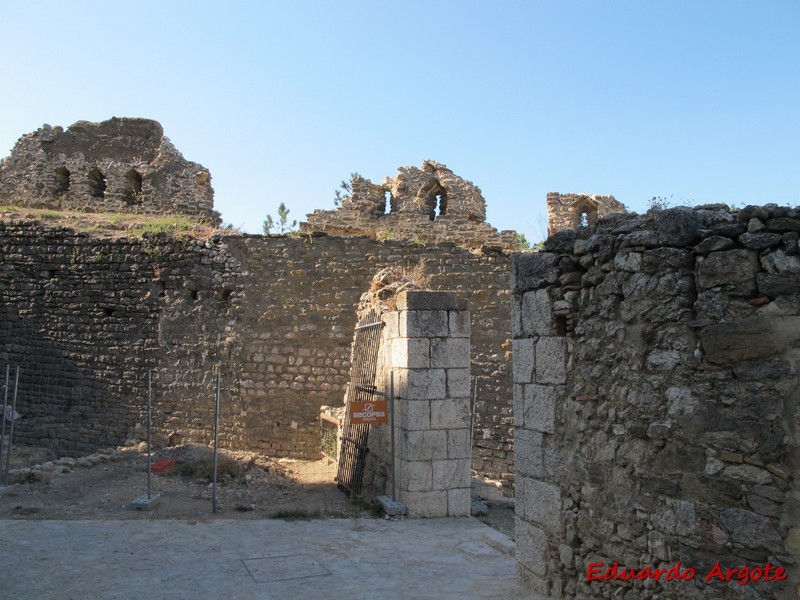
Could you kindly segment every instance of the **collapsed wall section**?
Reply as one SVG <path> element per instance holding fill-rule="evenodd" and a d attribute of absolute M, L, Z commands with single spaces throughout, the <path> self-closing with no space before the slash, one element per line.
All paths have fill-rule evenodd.
<path fill-rule="evenodd" d="M 486 221 L 486 203 L 479 188 L 472 183 L 456 175 L 444 165 L 428 160 L 420 167 L 399 167 L 397 176 L 376 184 L 360 176 L 354 176 L 350 183 L 351 193 L 342 199 L 341 206 L 335 210 L 317 210 L 307 216 L 307 222 L 300 223 L 300 231 L 304 233 L 323 232 L 333 235 L 348 236 L 358 235 L 387 240 L 411 240 L 423 242 L 454 242 L 474 248 L 486 245 L 510 249 L 517 248 L 514 231 L 499 232 Z"/>
<path fill-rule="evenodd" d="M 162 126 L 154 120 L 131 118 L 113 118 L 100 123 L 78 121 L 67 129 L 47 125 L 20 138 L 9 156 L 0 161 L 0 202 L 30 207 L 93 212 L 114 212 L 152 214 L 180 214 L 202 219 L 217 226 L 222 221 L 213 206 L 213 192 L 210 173 L 205 167 L 185 159 L 164 134 Z"/>
<path fill-rule="evenodd" d="M 556 597 L 793 598 L 800 581 L 800 491 L 796 474 L 800 460 L 800 415 L 798 411 L 800 352 L 800 210 L 770 206 L 731 212 L 723 205 L 657 211 L 640 218 L 621 217 L 600 223 L 596 228 L 556 235 L 547 242 L 543 253 L 516 256 L 512 265 L 514 349 L 514 402 L 517 509 L 516 541 L 519 573 L 532 587 Z M 718 564 L 721 568 L 764 567 L 768 564 L 786 569 L 786 581 L 750 581 L 747 585 L 706 578 Z M 623 569 L 693 568 L 698 575 L 689 581 L 602 579 L 615 562 Z"/>
<path fill-rule="evenodd" d="M 513 459 L 511 425 L 509 348 L 511 303 L 508 287 L 508 255 L 498 252 L 472 253 L 453 244 L 413 245 L 360 238 L 308 237 L 215 236 L 205 240 L 179 240 L 160 236 L 110 240 L 31 222 L 0 222 L 0 363 L 21 364 L 20 419 L 14 437 L 22 443 L 48 445 L 57 451 L 77 453 L 143 436 L 146 369 L 155 369 L 154 426 L 163 437 L 205 443 L 210 441 L 215 373 L 222 373 L 223 401 L 220 439 L 227 447 L 265 451 L 272 456 L 319 457 L 319 408 L 323 405 L 340 405 L 348 378 L 350 344 L 359 296 L 382 267 L 424 265 L 434 289 L 456 291 L 470 302 L 473 328 L 472 371 L 479 379 L 473 466 L 481 472 L 510 482 Z"/>

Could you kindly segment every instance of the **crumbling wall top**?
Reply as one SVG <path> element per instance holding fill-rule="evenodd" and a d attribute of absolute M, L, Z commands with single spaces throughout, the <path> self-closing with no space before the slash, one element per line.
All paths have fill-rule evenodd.
<path fill-rule="evenodd" d="M 628 209 L 611 195 L 606 196 L 589 194 L 562 194 L 550 191 L 547 195 L 548 227 L 548 237 L 562 231 L 594 226 L 598 219 L 607 217 L 614 214 L 626 213 Z"/>
<path fill-rule="evenodd" d="M 97 212 L 138 212 L 156 214 L 178 213 L 205 219 L 219 225 L 219 215 L 213 210 L 213 192 L 209 170 L 195 162 L 187 161 L 164 134 L 162 126 L 156 121 L 148 119 L 115 117 L 99 123 L 79 120 L 67 129 L 45 125 L 36 131 L 22 136 L 8 157 L 0 161 L 0 200 L 34 208 L 48 208 Z"/>
<path fill-rule="evenodd" d="M 351 195 L 343 200 L 341 208 L 334 210 L 319 210 L 307 216 L 307 222 L 301 224 L 301 232 L 322 231 L 338 235 L 364 235 L 381 238 L 412 238 L 427 241 L 454 241 L 471 245 L 498 245 L 509 248 L 514 246 L 514 232 L 499 232 L 486 223 L 486 203 L 480 189 L 471 182 L 456 175 L 443 164 L 427 159 L 420 168 L 411 166 L 399 167 L 396 177 L 387 177 L 379 185 L 356 175 L 351 181 Z"/>

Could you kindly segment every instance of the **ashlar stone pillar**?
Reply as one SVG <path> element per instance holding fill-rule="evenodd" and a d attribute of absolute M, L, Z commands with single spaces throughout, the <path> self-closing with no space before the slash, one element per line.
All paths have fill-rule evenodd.
<path fill-rule="evenodd" d="M 470 316 L 465 302 L 449 292 L 406 291 L 397 296 L 397 310 L 384 315 L 386 326 L 384 336 L 387 364 L 395 374 L 395 427 L 397 482 L 397 499 L 406 505 L 409 517 L 469 516 L 471 502 L 470 485 L 471 436 L 470 429 Z"/>

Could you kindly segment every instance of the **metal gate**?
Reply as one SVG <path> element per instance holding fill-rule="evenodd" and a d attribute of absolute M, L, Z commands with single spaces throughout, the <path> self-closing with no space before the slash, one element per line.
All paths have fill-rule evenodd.
<path fill-rule="evenodd" d="M 380 346 L 382 321 L 379 310 L 372 309 L 361 317 L 356 327 L 352 352 L 350 377 L 345 394 L 346 411 L 340 443 L 340 452 L 336 480 L 339 488 L 348 496 L 360 497 L 362 488 L 364 469 L 368 447 L 369 424 L 351 424 L 350 414 L 352 401 L 370 401 L 379 393 L 375 384 L 379 348 Z"/>

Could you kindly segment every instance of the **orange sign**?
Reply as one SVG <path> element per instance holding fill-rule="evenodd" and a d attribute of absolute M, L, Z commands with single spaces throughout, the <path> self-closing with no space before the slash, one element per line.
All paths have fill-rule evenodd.
<path fill-rule="evenodd" d="M 376 400 L 374 401 L 352 401 L 350 404 L 350 420 L 351 424 L 383 424 L 388 422 L 388 402 L 385 400 Z"/>

